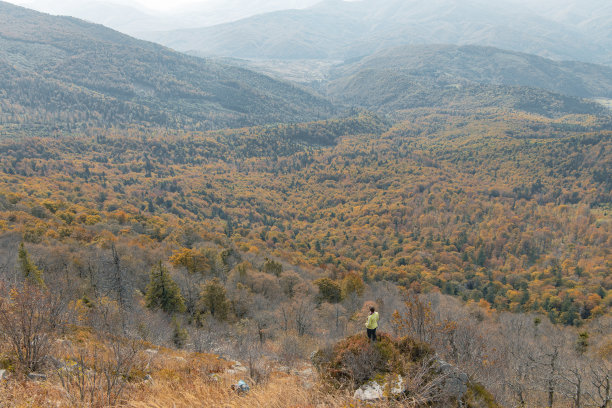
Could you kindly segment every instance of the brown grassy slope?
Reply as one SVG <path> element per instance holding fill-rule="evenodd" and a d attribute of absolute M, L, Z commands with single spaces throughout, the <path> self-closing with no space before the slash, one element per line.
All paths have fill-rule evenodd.
<path fill-rule="evenodd" d="M 253 384 L 245 374 L 226 372 L 235 362 L 222 360 L 214 355 L 158 348 L 156 353 L 144 349 L 144 343 L 140 355 L 140 363 L 133 368 L 117 406 L 138 408 L 149 407 L 260 407 L 264 408 L 301 407 L 365 407 L 344 391 L 329 391 L 319 384 L 311 385 L 300 376 L 275 370 L 264 384 Z M 63 388 L 59 377 L 52 367 L 48 367 L 44 372 L 49 378 L 44 382 L 25 380 L 22 374 L 12 372 L 7 380 L 0 382 L 0 408 L 40 407 L 99 407 L 108 405 L 101 402 L 93 404 L 80 404 L 77 390 L 68 392 Z M 70 363 L 67 350 L 87 350 L 91 352 L 102 344 L 88 329 L 79 329 L 62 339 L 56 340 L 52 356 Z M 230 388 L 240 379 L 246 379 L 252 387 L 250 393 L 239 395 Z M 0 357 L 4 358 L 11 353 L 0 344 Z M 388 407 L 398 403 L 381 403 L 373 406 Z M 145 381 L 146 374 L 152 377 L 152 381 Z"/>

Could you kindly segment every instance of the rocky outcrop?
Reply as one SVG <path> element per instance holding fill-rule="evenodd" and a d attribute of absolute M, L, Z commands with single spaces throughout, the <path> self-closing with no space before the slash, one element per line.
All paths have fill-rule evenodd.
<path fill-rule="evenodd" d="M 241 364 L 240 362 L 236 361 L 235 361 L 231 368 L 225 371 L 225 372 L 231 375 L 243 375 L 249 372 L 249 369 Z"/>
<path fill-rule="evenodd" d="M 379 341 L 371 343 L 363 336 L 358 335 L 347 338 L 330 347 L 318 351 L 311 356 L 311 360 L 323 379 L 330 379 L 332 385 L 355 386 L 354 398 L 363 401 L 373 401 L 387 399 L 415 398 L 433 407 L 455 407 L 464 406 L 469 397 L 470 382 L 468 376 L 457 367 L 444 361 L 426 344 L 418 342 L 408 337 L 398 339 L 381 332 Z"/>
<path fill-rule="evenodd" d="M 353 398 L 363 401 L 373 401 L 378 400 L 383 398 L 384 394 L 382 386 L 375 382 L 370 382 L 363 385 L 355 391 Z"/>
<path fill-rule="evenodd" d="M 440 359 L 435 359 L 431 365 L 431 372 L 432 378 L 437 378 L 437 384 L 434 388 L 435 390 L 436 398 L 459 401 L 463 399 L 468 390 L 469 379 L 467 374 L 463 372 L 456 367 Z M 387 380 L 383 381 L 370 381 L 364 384 L 356 390 L 353 396 L 356 399 L 363 401 L 372 401 L 390 397 L 394 398 L 403 395 L 409 395 L 411 391 L 407 386 L 408 384 L 400 374 L 394 379 L 389 382 L 387 375 Z"/>
<path fill-rule="evenodd" d="M 467 374 L 462 372 L 456 367 L 442 360 L 437 360 L 438 370 L 442 378 L 440 387 L 440 391 L 443 395 L 459 400 L 463 398 L 467 391 L 469 379 Z"/>
<path fill-rule="evenodd" d="M 371 381 L 363 385 L 355 391 L 353 397 L 362 401 L 372 401 L 382 399 L 386 397 L 396 397 L 406 392 L 406 383 L 404 379 L 401 375 L 396 375 L 398 376 L 390 381 L 386 381 L 381 384 L 375 381 Z"/>

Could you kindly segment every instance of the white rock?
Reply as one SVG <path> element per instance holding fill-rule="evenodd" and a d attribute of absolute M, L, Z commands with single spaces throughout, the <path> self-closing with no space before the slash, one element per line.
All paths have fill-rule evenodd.
<path fill-rule="evenodd" d="M 365 384 L 355 391 L 353 398 L 363 401 L 371 401 L 378 400 L 383 398 L 383 389 L 378 383 L 374 382 L 369 383 Z"/>
<path fill-rule="evenodd" d="M 45 381 L 47 380 L 47 376 L 45 374 L 35 373 L 30 373 L 27 375 L 28 379 L 35 381 Z"/>
<path fill-rule="evenodd" d="M 301 371 L 297 371 L 296 374 L 297 375 L 301 377 L 309 378 L 313 376 L 314 376 L 314 372 L 311 368 L 307 368 Z"/>
<path fill-rule="evenodd" d="M 0 381 L 4 380 L 8 378 L 8 374 L 7 370 L 3 369 L 1 370 L 0 371 Z"/>
<path fill-rule="evenodd" d="M 72 347 L 72 343 L 70 340 L 64 339 L 57 339 L 56 342 L 57 343 L 61 346 L 68 348 L 70 348 Z"/>
<path fill-rule="evenodd" d="M 248 368 L 244 366 L 240 365 L 236 365 L 238 366 L 234 366 L 233 369 L 234 370 L 237 372 L 241 373 L 245 373 L 248 372 Z"/>
<path fill-rule="evenodd" d="M 397 395 L 403 393 L 405 390 L 405 386 L 404 381 L 401 375 L 398 375 L 397 380 L 392 383 L 391 392 L 392 395 Z"/>

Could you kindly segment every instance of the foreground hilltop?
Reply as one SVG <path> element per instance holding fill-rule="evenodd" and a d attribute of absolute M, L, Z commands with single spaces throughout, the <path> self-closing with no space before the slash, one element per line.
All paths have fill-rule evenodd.
<path fill-rule="evenodd" d="M 449 407 L 498 408 L 494 398 L 486 389 L 452 366 L 439 360 L 433 361 L 431 347 L 408 338 L 395 339 L 383 333 L 378 343 L 369 344 L 365 336 L 351 336 L 326 349 L 313 354 L 314 365 L 307 361 L 299 361 L 289 367 L 268 356 L 261 357 L 265 371 L 258 370 L 252 365 L 218 355 L 166 348 L 140 341 L 133 341 L 83 327 L 71 327 L 51 334 L 51 343 L 37 372 L 29 373 L 1 346 L 2 365 L 8 369 L 0 369 L 0 404 L 6 408 L 28 406 L 120 406 L 133 408 L 148 407 L 248 407 L 252 408 L 279 407 L 415 407 L 425 403 L 432 407 Z M 355 384 L 344 375 L 355 370 L 374 375 L 382 383 L 384 378 L 397 378 L 399 371 L 406 377 L 394 393 L 380 391 L 385 387 L 366 385 L 354 393 Z M 372 357 L 375 361 L 373 368 L 368 366 Z M 349 356 L 362 358 L 360 363 Z M 423 374 L 429 377 L 421 383 Z M 338 383 L 334 378 L 340 375 Z"/>

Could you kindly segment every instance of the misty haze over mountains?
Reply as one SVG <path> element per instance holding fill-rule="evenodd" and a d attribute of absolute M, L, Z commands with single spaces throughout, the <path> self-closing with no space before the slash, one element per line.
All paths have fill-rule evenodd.
<path fill-rule="evenodd" d="M 181 54 L 156 44 L 135 39 L 108 28 L 68 17 L 57 17 L 33 11 L 0 1 L 0 124 L 26 121 L 29 125 L 56 126 L 79 120 L 92 124 L 108 126 L 119 123 L 141 123 L 183 127 L 210 128 L 302 120 L 314 120 L 333 110 L 329 102 L 288 82 L 281 82 L 249 70 Z"/>
<path fill-rule="evenodd" d="M 452 0 L 366 0 L 353 2 L 326 0 L 312 5 L 313 0 L 271 1 L 216 0 L 163 13 L 146 9 L 134 0 L 119 3 L 35 0 L 38 8 L 84 17 L 112 26 L 124 26 L 125 31 L 190 25 L 293 6 L 297 9 L 274 11 L 210 27 L 140 33 L 141 37 L 208 59 L 190 58 L 149 43 L 139 42 L 102 27 L 71 20 L 62 30 L 59 18 L 7 6 L 3 28 L 8 36 L 22 31 L 20 19 L 11 18 L 11 14 L 27 16 L 28 22 L 40 21 L 38 35 L 46 48 L 58 47 L 52 40 L 59 34 L 72 48 L 71 76 L 61 75 L 62 52 L 36 52 L 29 43 L 12 42 L 18 38 L 1 39 L 0 62 L 31 78 L 36 73 L 28 68 L 34 61 L 46 69 L 40 72 L 56 87 L 59 78 L 66 90 L 74 83 L 90 92 L 102 92 L 124 103 L 132 103 L 155 110 L 156 120 L 146 114 L 140 119 L 159 123 L 160 115 L 182 115 L 180 121 L 207 121 L 205 127 L 290 119 L 292 110 L 306 112 L 304 119 L 321 117 L 333 103 L 338 107 L 354 106 L 381 112 L 417 107 L 454 106 L 470 109 L 482 106 L 503 106 L 551 116 L 604 109 L 580 98 L 598 99 L 605 104 L 612 98 L 612 67 L 587 63 L 592 60 L 608 60 L 610 6 L 601 0 L 589 0 L 589 7 L 578 7 L 575 1 L 561 0 L 554 9 L 551 1 L 528 4 L 523 0 L 506 0 L 493 6 L 479 0 L 456 1 Z M 115 56 L 102 82 L 84 68 L 87 64 L 97 71 L 102 67 L 99 53 L 92 50 L 102 44 Z M 142 66 L 142 56 L 154 50 L 175 63 Z M 318 96 L 295 87 L 286 81 L 313 87 Z M 174 88 L 177 83 L 188 84 L 189 98 Z M 254 70 L 282 80 L 266 84 L 267 77 L 255 75 Z M 27 63 L 22 59 L 23 54 L 32 55 Z M 237 71 L 231 66 L 239 66 L 248 70 Z M 274 110 L 282 105 L 290 109 Z M 74 68 L 76 60 L 83 66 Z M 159 90 L 156 81 L 164 84 Z M 277 94 L 268 93 L 273 87 Z"/>
<path fill-rule="evenodd" d="M 355 58 L 397 45 L 438 43 L 485 45 L 535 54 L 558 60 L 576 60 L 608 64 L 612 63 L 610 5 L 600 0 L 594 0 L 579 5 L 590 12 L 574 13 L 578 2 L 559 3 L 556 8 L 543 6 L 535 8 L 516 4 L 508 0 L 501 2 L 435 0 L 427 2 L 412 0 L 366 0 L 358 2 L 345 2 L 337 0 L 327 0 L 305 10 L 291 10 L 264 14 L 231 23 L 205 28 L 152 33 L 141 33 L 143 37 L 185 52 L 193 52 L 203 55 L 231 56 L 241 58 L 308 59 Z"/>
<path fill-rule="evenodd" d="M 237 20 L 257 14 L 279 10 L 303 8 L 316 4 L 319 0 L 210 0 L 203 2 L 178 6 L 168 11 L 162 11 L 147 7 L 133 0 L 108 1 L 104 0 L 23 0 L 13 2 L 22 6 L 55 15 L 67 15 L 104 25 L 130 35 L 157 30 L 170 30 L 208 26 Z"/>
<path fill-rule="evenodd" d="M 557 60 L 574 60 L 612 65 L 612 3 L 605 0 L 541 0 L 537 1 L 517 0 L 484 1 L 480 0 L 434 0 L 425 2 L 421 0 L 366 0 L 349 2 L 338 0 L 294 0 L 290 1 L 270 0 L 213 0 L 186 6 L 164 13 L 148 10 L 132 0 L 120 2 L 60 0 L 33 0 L 22 4 L 42 11 L 73 16 L 102 24 L 140 38 L 160 43 L 180 51 L 199 55 L 259 59 L 297 59 L 342 60 L 363 56 L 394 46 L 412 44 L 476 44 L 529 53 Z"/>

